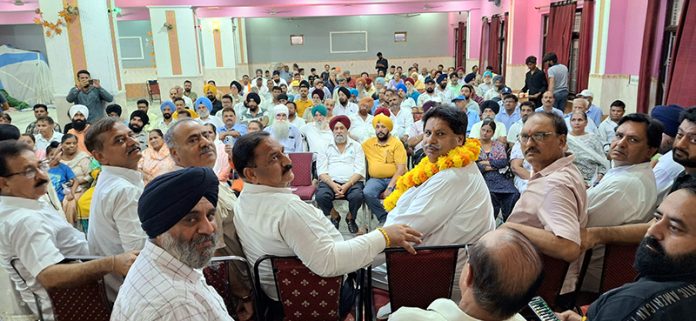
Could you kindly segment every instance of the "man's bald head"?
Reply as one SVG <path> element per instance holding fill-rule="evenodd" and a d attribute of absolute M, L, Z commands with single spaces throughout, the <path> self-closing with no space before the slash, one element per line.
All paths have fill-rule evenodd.
<path fill-rule="evenodd" d="M 472 281 L 465 286 L 471 290 L 477 305 L 483 310 L 489 313 L 491 317 L 506 319 L 512 316 L 520 310 L 530 301 L 540 284 L 543 265 L 540 257 L 535 248 L 528 239 L 518 232 L 511 229 L 502 228 L 486 234 L 475 244 L 469 248 L 469 264 L 472 277 L 468 277 Z"/>

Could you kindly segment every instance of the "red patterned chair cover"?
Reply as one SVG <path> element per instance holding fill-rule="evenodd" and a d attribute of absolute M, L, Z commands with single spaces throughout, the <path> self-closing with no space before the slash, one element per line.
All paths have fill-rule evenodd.
<path fill-rule="evenodd" d="M 627 283 L 634 282 L 638 274 L 633 267 L 638 244 L 607 244 L 605 247 L 605 251 L 603 267 L 600 285 L 600 294 L 604 293 L 612 289 L 617 288 Z"/>
<path fill-rule="evenodd" d="M 107 300 L 104 283 L 101 279 L 82 286 L 70 288 L 50 289 L 47 291 L 49 295 L 53 310 L 55 321 L 80 321 L 85 320 L 102 321 L 107 321 L 110 319 L 111 307 Z"/>
<path fill-rule="evenodd" d="M 290 184 L 294 194 L 298 195 L 303 201 L 312 201 L 316 188 L 313 184 L 312 179 L 312 173 L 313 153 L 307 152 L 300 153 L 289 153 L 288 155 L 294 164 L 292 170 L 294 175 L 294 179 Z"/>
<path fill-rule="evenodd" d="M 553 309 L 555 306 L 557 297 L 560 293 L 562 287 L 569 267 L 569 263 L 565 261 L 547 256 L 542 254 L 543 268 L 543 281 L 536 293 L 536 295 L 541 296 L 548 304 Z"/>
<path fill-rule="evenodd" d="M 415 248 L 419 254 L 413 255 L 402 249 L 391 249 L 385 250 L 386 257 L 391 310 L 395 311 L 404 306 L 425 309 L 437 298 L 450 298 L 453 284 L 455 280 L 455 273 L 458 254 L 460 249 L 467 245 L 450 245 L 448 246 L 436 246 Z"/>

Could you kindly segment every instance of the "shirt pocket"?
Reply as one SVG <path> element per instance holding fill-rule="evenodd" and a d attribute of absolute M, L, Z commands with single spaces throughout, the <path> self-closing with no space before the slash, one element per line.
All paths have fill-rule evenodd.
<path fill-rule="evenodd" d="M 385 149 L 384 153 L 385 153 L 384 157 L 385 161 L 385 163 L 390 164 L 391 164 L 395 163 L 394 154 L 393 150 Z"/>

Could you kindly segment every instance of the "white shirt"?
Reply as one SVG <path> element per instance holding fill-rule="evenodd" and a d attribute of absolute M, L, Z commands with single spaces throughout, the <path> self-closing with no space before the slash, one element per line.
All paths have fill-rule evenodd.
<path fill-rule="evenodd" d="M 111 315 L 111 321 L 132 320 L 233 320 L 229 315 L 223 300 L 213 287 L 207 285 L 201 270 L 192 269 L 149 240 L 131 267 L 124 283 L 120 290 Z"/>
<path fill-rule="evenodd" d="M 611 142 L 615 136 L 615 131 L 618 126 L 617 122 L 612 121 L 610 117 L 608 117 L 600 123 L 598 130 L 598 134 L 602 142 L 605 147 L 605 153 L 608 152 L 608 146 Z"/>
<path fill-rule="evenodd" d="M 63 135 L 62 133 L 56 132 L 54 130 L 53 135 L 50 139 L 45 139 L 40 133 L 35 135 L 34 135 L 36 143 L 35 144 L 35 150 L 38 150 L 45 151 L 46 147 L 47 147 L 51 144 L 50 143 L 55 141 L 60 143 Z"/>
<path fill-rule="evenodd" d="M 511 144 L 513 144 L 517 142 L 518 141 L 518 137 L 524 124 L 522 120 L 520 119 L 511 125 L 510 128 L 507 133 L 507 142 Z"/>
<path fill-rule="evenodd" d="M 288 188 L 278 188 L 253 184 L 246 184 L 235 206 L 234 222 L 247 259 L 252 265 L 260 257 L 267 254 L 279 256 L 297 256 L 312 271 L 321 276 L 328 277 L 342 275 L 356 270 L 371 263 L 375 256 L 385 248 L 385 240 L 381 233 L 376 230 L 362 236 L 344 241 L 341 235 L 319 209 L 303 201 Z M 274 277 L 268 261 L 260 266 L 259 272 L 262 290 L 272 299 L 278 300 Z"/>
<path fill-rule="evenodd" d="M 346 106 L 341 105 L 341 103 L 337 100 L 336 102 L 332 113 L 334 117 L 336 116 L 345 115 L 350 117 L 351 116 L 357 114 L 359 109 L 358 105 L 352 102 L 348 101 L 346 105 Z"/>
<path fill-rule="evenodd" d="M 413 115 L 410 108 L 401 108 L 396 116 L 390 109 L 391 114 L 391 118 L 394 126 L 391 132 L 392 135 L 400 139 L 403 135 L 407 135 L 411 126 L 412 126 L 414 122 L 413 119 Z"/>
<path fill-rule="evenodd" d="M 216 130 L 224 127 L 225 125 L 224 123 L 219 117 L 211 115 L 206 119 L 199 118 L 203 124 L 213 124 L 216 128 Z"/>
<path fill-rule="evenodd" d="M 347 142 L 343 153 L 340 152 L 335 142 L 331 142 L 325 150 L 317 155 L 317 172 L 319 175 L 324 174 L 328 174 L 332 180 L 341 183 L 347 183 L 354 174 L 358 174 L 365 178 L 365 156 L 361 145 L 352 139 L 347 137 Z"/>
<path fill-rule="evenodd" d="M 67 256 L 88 255 L 87 242 L 83 234 L 68 224 L 64 217 L 57 212 L 48 204 L 44 202 L 25 198 L 2 196 L 0 200 L 0 266 L 8 272 L 23 300 L 32 311 L 37 314 L 35 300 L 33 293 L 37 294 L 42 305 L 43 316 L 47 320 L 53 320 L 52 308 L 46 291 L 38 282 L 36 278 L 43 270 L 62 261 Z M 13 258 L 19 258 L 15 265 L 26 282 L 22 281 L 19 275 L 15 272 L 10 263 Z"/>
<path fill-rule="evenodd" d="M 429 101 L 442 102 L 442 99 L 440 95 L 434 92 L 432 95 L 426 92 L 425 92 L 418 96 L 417 106 L 423 106 L 423 104 Z"/>
<path fill-rule="evenodd" d="M 447 299 L 441 298 L 434 301 L 428 306 L 427 311 L 419 308 L 405 307 L 401 308 L 389 316 L 389 321 L 412 321 L 416 320 L 421 321 L 480 321 L 463 312 L 454 301 Z M 525 321 L 525 318 L 518 314 L 513 316 L 505 321 Z"/>
<path fill-rule="evenodd" d="M 533 167 L 524 159 L 524 155 L 522 151 L 520 142 L 518 140 L 513 146 L 511 150 L 510 156 L 510 160 L 519 159 L 523 159 L 522 167 L 531 173 Z M 520 178 L 519 176 L 515 175 L 513 180 L 515 186 L 518 190 L 520 194 L 524 192 L 527 188 L 528 180 Z"/>
<path fill-rule="evenodd" d="M 404 109 L 406 108 L 410 110 L 412 107 L 416 107 L 416 102 L 411 97 L 407 97 L 401 102 L 400 106 L 403 110 Z"/>
<path fill-rule="evenodd" d="M 368 114 L 364 120 L 359 114 L 355 114 L 350 117 L 351 125 L 350 129 L 350 133 L 358 142 L 362 143 L 368 139 L 375 136 L 375 130 L 372 124 L 373 116 Z"/>
<path fill-rule="evenodd" d="M 316 127 L 314 123 L 309 123 L 300 129 L 307 142 L 308 146 L 308 151 L 316 153 L 320 153 L 324 151 L 327 147 L 333 140 L 333 135 L 332 131 L 328 128 L 322 130 Z"/>
<path fill-rule="evenodd" d="M 409 137 L 410 138 L 415 137 L 423 133 L 424 131 L 424 125 L 422 119 L 418 121 L 413 123 L 409 129 L 408 133 Z M 421 141 L 414 147 L 414 151 L 418 150 L 418 149 L 422 148 L 423 142 L 422 138 Z"/>
<path fill-rule="evenodd" d="M 494 140 L 498 139 L 499 137 L 503 137 L 507 135 L 505 124 L 504 123 L 495 121 L 496 125 L 496 129 L 491 139 Z M 483 123 L 482 121 L 473 125 L 469 135 L 469 137 L 480 139 L 480 130 Z"/>
<path fill-rule="evenodd" d="M 431 177 L 419 186 L 408 189 L 399 199 L 395 208 L 388 213 L 385 226 L 395 224 L 405 224 L 423 233 L 421 246 L 426 246 L 475 243 L 484 234 L 495 229 L 495 222 L 492 204 L 486 183 L 477 166 L 473 163 L 461 168 L 452 168 L 441 171 Z M 453 296 L 457 296 L 459 275 L 466 260 L 466 255 L 458 255 L 457 272 L 454 283 Z"/>
<path fill-rule="evenodd" d="M 653 173 L 655 178 L 658 194 L 656 204 L 656 206 L 660 204 L 671 188 L 678 175 L 684 170 L 684 166 L 674 161 L 673 156 L 673 152 L 671 149 L 670 151 L 661 156 L 653 169 Z"/>
<path fill-rule="evenodd" d="M 133 250 L 142 250 L 147 237 L 142 228 L 137 211 L 138 200 L 144 189 L 142 174 L 138 171 L 124 168 L 109 166 L 103 166 L 93 193 L 90 208 L 89 227 L 87 237 L 89 245 L 90 254 L 98 256 L 110 256 Z M 109 274 L 104 279 L 107 286 L 107 293 L 112 301 L 124 278 Z"/>
<path fill-rule="evenodd" d="M 657 196 L 655 179 L 649 161 L 639 164 L 615 167 L 608 170 L 598 185 L 587 190 L 588 204 L 588 227 L 607 226 L 614 226 L 635 223 L 647 222 L 651 219 Z"/>
<path fill-rule="evenodd" d="M 194 109 L 193 104 L 193 102 L 191 98 L 187 96 L 183 95 L 182 98 L 185 102 L 185 106 L 186 106 L 190 109 Z"/>
<path fill-rule="evenodd" d="M 293 125 L 298 128 L 298 129 L 303 127 L 306 123 L 304 119 L 298 115 L 296 115 L 295 119 L 289 122 Z"/>
<path fill-rule="evenodd" d="M 451 102 L 454 97 L 453 93 L 452 92 L 449 87 L 445 88 L 444 90 L 440 90 L 439 86 L 436 86 L 435 91 L 436 94 L 439 95 L 442 103 L 447 103 L 447 104 L 451 103 Z"/>

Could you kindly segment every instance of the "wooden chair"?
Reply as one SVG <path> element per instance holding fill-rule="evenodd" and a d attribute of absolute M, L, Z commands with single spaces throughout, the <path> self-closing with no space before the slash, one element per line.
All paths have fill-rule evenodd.
<path fill-rule="evenodd" d="M 147 80 L 146 82 L 146 86 L 148 94 L 150 98 L 151 103 L 152 101 L 153 103 L 156 98 L 160 103 L 162 102 L 161 97 L 161 93 L 159 85 L 157 80 Z"/>

